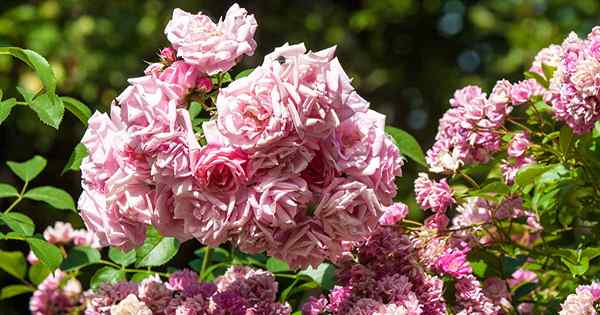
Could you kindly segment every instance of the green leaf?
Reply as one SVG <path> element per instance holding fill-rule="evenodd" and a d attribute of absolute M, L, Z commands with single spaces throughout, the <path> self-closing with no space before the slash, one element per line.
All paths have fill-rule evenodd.
<path fill-rule="evenodd" d="M 8 252 L 10 251 L 4 251 L 0 250 L 0 268 L 11 275 L 19 279 L 24 279 L 27 269 L 26 271 L 27 266 L 25 258 L 22 252 L 16 251 Z"/>
<path fill-rule="evenodd" d="M 64 107 L 80 120 L 87 127 L 88 121 L 92 114 L 90 109 L 83 103 L 76 99 L 69 97 L 64 96 L 60 98 L 64 105 Z"/>
<path fill-rule="evenodd" d="M 428 168 L 423 151 L 415 138 L 411 135 L 403 130 L 389 126 L 385 126 L 385 132 L 391 136 L 395 141 L 398 148 L 402 154 L 407 156 L 419 164 L 427 168 Z"/>
<path fill-rule="evenodd" d="M 473 272 L 475 275 L 482 278 L 485 277 L 485 273 L 487 269 L 487 264 L 482 258 L 481 260 L 477 260 L 473 261 L 470 262 Z"/>
<path fill-rule="evenodd" d="M 18 197 L 19 194 L 17 190 L 12 186 L 8 184 L 2 183 L 0 183 L 0 198 L 14 197 Z"/>
<path fill-rule="evenodd" d="M 67 271 L 95 263 L 101 260 L 101 256 L 100 252 L 96 249 L 86 246 L 79 246 L 71 249 L 68 254 L 66 258 L 61 265 L 61 270 Z"/>
<path fill-rule="evenodd" d="M 61 173 L 62 174 L 66 173 L 68 171 L 79 171 L 80 169 L 81 163 L 82 161 L 88 154 L 86 147 L 81 143 L 79 143 L 75 147 Z"/>
<path fill-rule="evenodd" d="M 534 72 L 528 71 L 524 73 L 524 76 L 529 79 L 534 79 L 541 85 L 546 88 L 548 88 L 548 80 L 538 73 Z"/>
<path fill-rule="evenodd" d="M 192 101 L 189 107 L 189 112 L 190 118 L 193 120 L 195 118 L 202 112 L 203 108 L 202 104 L 196 101 Z"/>
<path fill-rule="evenodd" d="M 235 80 L 241 79 L 241 78 L 249 76 L 255 69 L 256 68 L 250 68 L 248 69 L 242 70 L 242 71 L 238 73 L 235 77 Z"/>
<path fill-rule="evenodd" d="M 31 159 L 27 161 L 20 163 L 12 161 L 7 162 L 8 167 L 20 178 L 24 181 L 28 182 L 32 180 L 46 167 L 47 161 L 43 157 L 36 155 Z"/>
<path fill-rule="evenodd" d="M 16 99 L 12 98 L 8 99 L 0 102 L 0 124 L 1 124 L 7 119 L 11 112 L 13 107 L 17 105 Z"/>
<path fill-rule="evenodd" d="M 288 265 L 286 262 L 273 257 L 269 257 L 266 263 L 266 266 L 268 270 L 274 273 L 287 271 L 290 270 Z"/>
<path fill-rule="evenodd" d="M 33 111 L 37 113 L 39 119 L 44 123 L 56 129 L 58 129 L 64 115 L 64 105 L 62 99 L 57 96 L 53 94 L 46 93 L 37 97 L 31 102 L 30 107 Z"/>
<path fill-rule="evenodd" d="M 538 177 L 554 167 L 554 165 L 547 165 L 533 164 L 535 165 L 530 165 L 523 168 L 517 173 L 515 181 L 517 185 L 522 186 L 529 184 L 534 182 Z"/>
<path fill-rule="evenodd" d="M 335 282 L 335 268 L 332 264 L 328 263 L 321 263 L 316 270 L 310 266 L 306 269 L 299 272 L 299 275 L 304 275 L 308 276 L 321 286 L 322 289 L 326 290 L 330 290 L 334 286 Z"/>
<path fill-rule="evenodd" d="M 560 139 L 559 137 L 560 146 L 562 153 L 566 156 L 570 150 L 571 144 L 573 140 L 573 133 L 572 129 L 565 125 L 561 128 L 560 133 Z"/>
<path fill-rule="evenodd" d="M 564 257 L 561 257 L 561 261 L 565 264 L 574 276 L 580 276 L 584 274 L 588 271 L 589 267 L 589 259 L 586 257 L 582 257 L 580 261 L 581 262 L 576 263 L 571 260 Z"/>
<path fill-rule="evenodd" d="M 42 187 L 37 187 L 25 193 L 24 197 L 30 199 L 38 201 L 42 201 L 47 203 L 55 208 L 59 209 L 68 210 L 75 210 L 75 205 L 73 200 L 71 196 L 65 191 L 61 189 L 55 187 L 47 186 L 40 186 Z"/>
<path fill-rule="evenodd" d="M 46 59 L 37 53 L 33 51 L 28 49 L 24 49 L 17 47 L 0 47 L 0 54 L 9 54 L 23 61 L 24 62 L 35 71 L 42 82 L 47 92 L 51 94 L 55 94 L 56 84 L 56 80 L 53 72 L 50 65 Z"/>
<path fill-rule="evenodd" d="M 1 220 L 13 231 L 24 236 L 32 236 L 35 230 L 35 226 L 32 220 L 27 216 L 21 213 L 11 212 L 10 213 L 2 214 L 0 217 Z"/>
<path fill-rule="evenodd" d="M 298 282 L 299 281 L 297 277 L 292 283 L 292 284 L 288 286 L 285 290 L 282 291 L 279 301 L 282 303 L 284 303 L 287 299 L 289 295 L 290 295 L 292 290 Z"/>
<path fill-rule="evenodd" d="M 115 247 L 110 247 L 109 252 L 108 254 L 110 259 L 114 262 L 126 267 L 136 261 L 136 251 L 132 250 L 128 252 L 124 252 L 120 249 Z"/>
<path fill-rule="evenodd" d="M 552 79 L 556 70 L 556 68 L 544 63 L 542 63 L 542 67 L 545 78 L 549 81 Z"/>
<path fill-rule="evenodd" d="M 51 270 L 47 268 L 44 264 L 39 263 L 32 265 L 29 269 L 28 276 L 31 282 L 36 285 L 40 284 L 46 277 L 50 274 Z"/>
<path fill-rule="evenodd" d="M 116 269 L 111 267 L 106 266 L 96 271 L 96 272 L 92 277 L 90 281 L 90 286 L 93 290 L 97 288 L 102 284 L 114 284 L 126 280 L 126 275 L 124 271 Z"/>
<path fill-rule="evenodd" d="M 23 285 L 17 284 L 19 285 L 9 285 L 5 287 L 3 287 L 0 293 L 0 300 L 1 300 L 13 297 L 19 295 L 32 292 L 36 290 L 32 286 Z"/>
<path fill-rule="evenodd" d="M 477 190 L 473 193 L 478 194 L 484 194 L 491 193 L 504 194 L 510 192 L 510 189 L 504 182 L 500 181 L 495 181 L 486 185 L 479 190 Z"/>
<path fill-rule="evenodd" d="M 151 272 L 139 272 L 137 273 L 136 273 L 131 277 L 131 281 L 138 283 L 149 277 L 153 276 L 155 274 Z"/>
<path fill-rule="evenodd" d="M 142 246 L 136 249 L 136 266 L 140 267 L 159 266 L 164 264 L 174 257 L 178 250 L 179 246 L 179 242 L 173 237 L 162 237 L 154 228 L 150 227 L 147 233 L 147 237 Z"/>
<path fill-rule="evenodd" d="M 600 247 L 586 247 L 582 252 L 581 256 L 583 257 L 587 257 L 590 261 L 600 256 Z"/>
<path fill-rule="evenodd" d="M 41 262 L 52 271 L 59 267 L 63 259 L 63 257 L 59 248 L 43 240 L 36 238 L 28 238 L 27 241 L 29 244 L 31 249 Z"/>
<path fill-rule="evenodd" d="M 26 103 L 31 104 L 35 96 L 35 93 L 25 88 L 18 86 L 16 88 L 18 92 L 22 95 Z"/>

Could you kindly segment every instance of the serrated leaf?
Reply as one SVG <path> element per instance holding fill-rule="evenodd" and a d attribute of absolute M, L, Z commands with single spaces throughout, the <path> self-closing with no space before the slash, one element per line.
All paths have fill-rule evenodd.
<path fill-rule="evenodd" d="M 83 103 L 76 99 L 69 97 L 64 96 L 60 98 L 63 103 L 64 107 L 80 120 L 87 127 L 88 121 L 92 114 L 90 109 Z"/>
<path fill-rule="evenodd" d="M 4 287 L 3 287 L 0 293 L 0 300 L 1 300 L 13 297 L 19 295 L 32 292 L 36 290 L 33 287 L 25 285 L 9 285 Z"/>
<path fill-rule="evenodd" d="M 405 131 L 391 126 L 386 126 L 384 131 L 388 134 L 394 139 L 397 146 L 401 153 L 402 154 L 407 156 L 419 164 L 427 168 L 428 168 L 423 151 L 416 139 L 411 135 Z"/>
<path fill-rule="evenodd" d="M 114 262 L 121 265 L 121 266 L 126 267 L 130 265 L 136 261 L 136 251 L 132 250 L 128 252 L 124 252 L 120 249 L 115 247 L 110 247 L 109 252 L 108 254 L 110 259 Z"/>
<path fill-rule="evenodd" d="M 28 238 L 27 241 L 29 244 L 31 249 L 38 258 L 45 266 L 51 270 L 54 270 L 59 267 L 63 259 L 60 249 L 54 245 L 50 244 L 44 240 L 36 238 Z"/>
<path fill-rule="evenodd" d="M 278 259 L 274 257 L 269 257 L 266 263 L 266 266 L 268 270 L 274 273 L 287 271 L 290 270 L 288 265 L 287 262 Z"/>
<path fill-rule="evenodd" d="M 11 112 L 13 108 L 13 107 L 17 105 L 16 99 L 12 98 L 8 99 L 0 102 L 0 124 L 1 124 L 7 119 Z"/>
<path fill-rule="evenodd" d="M 24 197 L 33 200 L 45 202 L 57 209 L 70 210 L 75 211 L 75 205 L 73 200 L 71 196 L 65 191 L 61 189 L 55 187 L 49 186 L 40 186 L 42 187 L 37 187 L 25 193 Z"/>
<path fill-rule="evenodd" d="M 39 263 L 32 265 L 29 269 L 28 276 L 31 282 L 36 285 L 40 284 L 46 277 L 50 274 L 51 270 L 47 268 L 44 264 Z"/>
<path fill-rule="evenodd" d="M 12 161 L 8 161 L 7 164 L 11 171 L 24 181 L 28 182 L 32 180 L 39 175 L 39 174 L 46 166 L 47 162 L 43 157 L 36 155 L 31 159 L 27 161 L 21 163 Z"/>
<path fill-rule="evenodd" d="M 55 94 L 56 84 L 56 80 L 53 72 L 50 65 L 46 59 L 34 51 L 28 49 L 24 49 L 17 47 L 0 47 L 0 54 L 9 54 L 21 60 L 34 70 L 42 82 L 47 92 L 51 94 Z"/>
<path fill-rule="evenodd" d="M 126 275 L 124 271 L 116 269 L 111 267 L 106 266 L 96 271 L 96 272 L 92 277 L 90 281 L 90 286 L 92 289 L 96 289 L 102 284 L 114 284 L 126 280 Z"/>
<path fill-rule="evenodd" d="M 520 186 L 524 186 L 528 184 L 532 183 L 540 176 L 546 172 L 554 167 L 554 165 L 545 165 L 536 164 L 530 165 L 525 167 L 518 171 L 515 179 L 515 183 Z"/>
<path fill-rule="evenodd" d="M 101 260 L 101 256 L 100 252 L 96 249 L 86 246 L 78 246 L 71 249 L 68 254 L 66 258 L 61 265 L 61 270 L 67 271 L 92 264 L 97 262 Z"/>
<path fill-rule="evenodd" d="M 57 96 L 53 94 L 45 93 L 35 98 L 31 103 L 30 107 L 33 111 L 37 113 L 39 119 L 44 123 L 56 129 L 58 129 L 64 115 L 64 105 L 62 100 Z"/>
<path fill-rule="evenodd" d="M 0 250 L 0 268 L 11 275 L 19 279 L 24 279 L 26 272 L 27 264 L 24 256 L 22 252 L 16 251 L 4 251 Z"/>
<path fill-rule="evenodd" d="M 23 87 L 19 86 L 16 87 L 16 88 L 18 92 L 22 95 L 26 103 L 30 104 L 33 100 L 35 96 L 35 93 Z"/>
<path fill-rule="evenodd" d="M 35 226 L 32 220 L 27 216 L 21 213 L 9 212 L 0 216 L 0 219 L 13 231 L 21 235 L 26 236 L 32 236 L 35 230 Z"/>
<path fill-rule="evenodd" d="M 12 186 L 8 184 L 4 183 L 0 183 L 0 198 L 15 197 L 17 197 L 19 194 L 17 190 Z"/>
<path fill-rule="evenodd" d="M 75 147 L 61 173 L 62 174 L 66 173 L 68 171 L 79 171 L 80 169 L 81 163 L 82 161 L 88 154 L 86 147 L 81 143 L 79 143 Z"/>
<path fill-rule="evenodd" d="M 164 264 L 174 257 L 178 250 L 179 246 L 179 242 L 173 237 L 162 237 L 154 228 L 150 227 L 147 233 L 147 237 L 143 245 L 136 249 L 136 267 L 142 267 L 159 266 Z"/>
<path fill-rule="evenodd" d="M 335 281 L 335 268 L 332 264 L 328 263 L 322 263 L 315 269 L 310 266 L 306 269 L 299 272 L 298 275 L 305 275 L 311 278 L 317 283 L 325 290 L 329 290 L 334 287 Z"/>

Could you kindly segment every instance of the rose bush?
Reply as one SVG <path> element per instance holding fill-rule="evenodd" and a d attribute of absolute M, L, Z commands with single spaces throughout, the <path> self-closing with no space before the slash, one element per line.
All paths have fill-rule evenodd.
<path fill-rule="evenodd" d="M 33 314 L 389 314 L 596 314 L 600 293 L 597 264 L 600 257 L 600 116 L 598 108 L 600 97 L 600 28 L 594 28 L 585 40 L 572 33 L 562 44 L 542 49 L 521 82 L 499 80 L 488 96 L 478 85 L 457 90 L 440 122 L 434 145 L 424 154 L 412 136 L 399 129 L 385 126 L 385 115 L 369 109 L 369 103 L 357 93 L 335 54 L 335 47 L 313 52 L 301 44 L 278 46 L 257 68 L 240 71 L 233 79 L 229 72 L 243 56 L 255 53 L 255 17 L 236 4 L 216 23 L 203 13 L 192 14 L 176 9 L 164 32 L 171 45 L 159 51 L 160 61 L 150 64 L 142 77 L 129 79 L 129 86 L 112 102 L 109 113 L 92 112 L 73 98 L 57 96 L 54 75 L 47 61 L 33 51 L 12 47 L 0 48 L 0 52 L 22 60 L 36 72 L 45 88 L 36 92 L 20 89 L 24 101 L 11 98 L 0 102 L 0 123 L 17 104 L 30 107 L 45 124 L 58 128 L 66 108 L 88 127 L 63 171 L 81 170 L 83 190 L 76 205 L 67 192 L 52 186 L 28 187 L 47 164 L 39 155 L 26 162 L 6 162 L 9 169 L 24 182 L 21 189 L 0 183 L 0 198 L 14 198 L 12 204 L 0 215 L 2 241 L 27 243 L 31 249 L 26 259 L 21 251 L 0 251 L 0 268 L 20 282 L 2 288 L 0 299 L 31 293 L 30 310 Z M 45 202 L 54 209 L 78 211 L 87 229 L 74 229 L 70 223 L 58 222 L 37 234 L 34 221 L 15 209 L 23 199 Z M 404 164 L 419 169 L 414 184 L 414 203 L 427 217 L 415 221 L 413 211 L 395 195 Z M 202 244 L 185 268 L 171 263 L 182 242 Z"/>

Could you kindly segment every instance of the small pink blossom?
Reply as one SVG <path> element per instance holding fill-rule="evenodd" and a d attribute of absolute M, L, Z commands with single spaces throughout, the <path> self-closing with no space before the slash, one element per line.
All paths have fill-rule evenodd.
<path fill-rule="evenodd" d="M 535 79 L 526 79 L 528 80 L 521 81 L 512 85 L 511 94 L 511 100 L 513 105 L 517 105 L 528 102 L 532 96 L 542 96 L 545 90 Z"/>
<path fill-rule="evenodd" d="M 518 132 L 514 134 L 514 135 L 510 142 L 509 141 L 507 152 L 509 156 L 517 158 L 523 156 L 527 151 L 531 143 L 528 136 L 525 132 Z"/>
<path fill-rule="evenodd" d="M 380 217 L 379 222 L 380 225 L 393 225 L 403 220 L 408 214 L 409 210 L 407 205 L 401 202 L 397 202 L 389 206 L 384 209 L 384 214 Z"/>
<path fill-rule="evenodd" d="M 417 203 L 424 209 L 430 209 L 436 212 L 443 212 L 454 204 L 453 191 L 449 186 L 445 178 L 437 182 L 430 180 L 426 173 L 420 173 L 414 184 Z"/>
<path fill-rule="evenodd" d="M 72 241 L 74 229 L 70 223 L 57 221 L 53 226 L 48 226 L 43 234 L 44 238 L 50 243 L 55 244 L 66 244 Z"/>

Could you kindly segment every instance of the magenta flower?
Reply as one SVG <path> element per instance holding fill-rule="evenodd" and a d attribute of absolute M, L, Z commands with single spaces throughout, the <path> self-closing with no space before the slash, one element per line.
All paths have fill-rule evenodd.
<path fill-rule="evenodd" d="M 444 211 L 454 204 L 453 192 L 449 186 L 445 178 L 438 182 L 430 180 L 426 173 L 420 173 L 414 184 L 417 203 L 424 209 L 430 209 L 434 211 L 443 213 Z"/>

